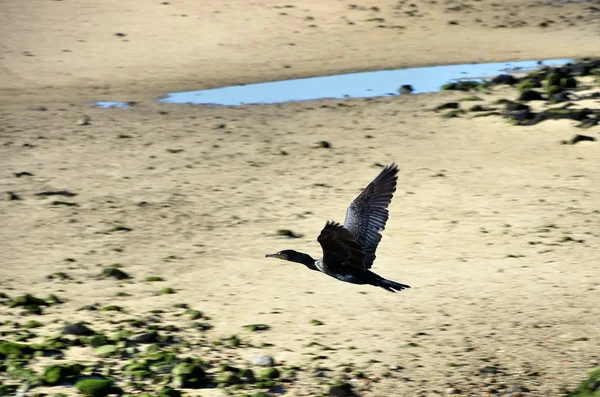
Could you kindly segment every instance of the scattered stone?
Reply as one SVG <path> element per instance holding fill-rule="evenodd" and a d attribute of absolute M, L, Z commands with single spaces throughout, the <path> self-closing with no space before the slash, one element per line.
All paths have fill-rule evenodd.
<path fill-rule="evenodd" d="M 158 276 L 150 276 L 146 278 L 145 281 L 150 282 L 158 282 L 165 281 L 162 277 Z"/>
<path fill-rule="evenodd" d="M 118 352 L 118 348 L 117 346 L 112 344 L 107 344 L 109 345 L 104 345 L 97 348 L 96 348 L 95 352 L 98 356 L 103 357 L 109 357 L 116 354 Z"/>
<path fill-rule="evenodd" d="M 225 371 L 227 372 L 222 372 L 217 375 L 216 379 L 217 383 L 227 385 L 232 385 L 241 383 L 241 379 L 239 377 L 236 373 L 229 371 Z"/>
<path fill-rule="evenodd" d="M 13 192 L 10 192 L 10 191 L 6 193 L 8 201 L 15 201 L 22 200 L 21 196 Z"/>
<path fill-rule="evenodd" d="M 56 196 L 56 195 L 68 197 L 73 197 L 77 195 L 78 194 L 65 190 L 60 190 L 56 191 L 46 191 L 40 192 L 35 194 L 35 196 Z"/>
<path fill-rule="evenodd" d="M 499 368 L 495 366 L 486 366 L 479 369 L 479 373 L 484 374 L 495 374 L 499 373 Z"/>
<path fill-rule="evenodd" d="M 45 368 L 43 376 L 44 383 L 47 385 L 55 385 L 59 384 L 68 380 L 72 380 L 78 376 L 82 369 L 82 366 L 78 364 L 71 365 L 52 365 Z"/>
<path fill-rule="evenodd" d="M 47 279 L 50 280 L 56 280 L 54 279 L 63 280 L 72 280 L 72 277 L 67 274 L 68 273 L 62 272 L 56 272 L 46 276 Z"/>
<path fill-rule="evenodd" d="M 328 391 L 328 395 L 331 397 L 349 397 L 354 396 L 354 395 L 351 384 L 344 382 L 338 382 L 335 384 L 330 386 Z"/>
<path fill-rule="evenodd" d="M 481 105 L 474 105 L 468 110 L 471 112 L 488 112 L 494 110 L 493 108 L 489 108 Z"/>
<path fill-rule="evenodd" d="M 578 134 L 574 136 L 569 140 L 565 140 L 561 141 L 561 144 L 569 145 L 573 145 L 584 141 L 592 142 L 596 141 L 596 138 L 594 137 Z"/>
<path fill-rule="evenodd" d="M 88 339 L 87 342 L 91 347 L 96 348 L 108 344 L 108 339 L 105 335 L 101 334 L 95 334 Z"/>
<path fill-rule="evenodd" d="M 277 235 L 286 237 L 291 238 L 300 238 L 304 235 L 300 234 L 298 234 L 289 229 L 281 229 L 277 230 Z"/>
<path fill-rule="evenodd" d="M 119 312 L 123 310 L 123 308 L 117 305 L 106 305 L 99 310 L 102 311 L 119 311 Z"/>
<path fill-rule="evenodd" d="M 542 85 L 540 81 L 536 79 L 530 78 L 526 78 L 522 80 L 517 84 L 517 88 L 522 92 L 527 90 L 531 90 L 535 88 L 540 88 Z"/>
<path fill-rule="evenodd" d="M 482 101 L 484 100 L 480 97 L 476 96 L 469 96 L 460 99 L 459 102 L 472 101 Z"/>
<path fill-rule="evenodd" d="M 77 121 L 77 125 L 83 126 L 88 125 L 90 125 L 91 119 L 89 116 L 85 115 L 81 118 L 81 119 Z"/>
<path fill-rule="evenodd" d="M 451 90 L 468 91 L 478 89 L 486 88 L 489 84 L 485 82 L 474 81 L 470 81 L 466 80 L 468 81 L 463 81 L 444 84 L 441 88 L 443 90 Z"/>
<path fill-rule="evenodd" d="M 111 380 L 106 379 L 102 378 L 88 378 L 77 381 L 75 386 L 78 390 L 86 396 L 91 397 L 104 397 L 116 391 Z"/>
<path fill-rule="evenodd" d="M 518 81 L 514 76 L 507 74 L 501 74 L 491 79 L 491 83 L 495 85 L 514 85 L 518 83 Z"/>
<path fill-rule="evenodd" d="M 192 320 L 196 320 L 199 319 L 203 317 L 203 313 L 200 311 L 192 309 L 187 309 L 185 313 L 185 315 L 190 316 L 188 317 Z"/>
<path fill-rule="evenodd" d="M 402 95 L 406 95 L 411 94 L 414 90 L 412 86 L 413 85 L 409 85 L 405 84 L 406 85 L 402 85 L 399 89 L 399 93 Z"/>
<path fill-rule="evenodd" d="M 24 171 L 22 172 L 18 172 L 14 173 L 14 176 L 18 178 L 25 176 L 33 176 L 35 175 L 29 172 Z"/>
<path fill-rule="evenodd" d="M 507 101 L 505 104 L 505 109 L 508 111 L 521 111 L 525 110 L 529 111 L 530 110 L 530 106 L 520 103 L 511 101 Z"/>
<path fill-rule="evenodd" d="M 103 270 L 101 276 L 105 278 L 110 278 L 108 277 L 114 278 L 118 280 L 123 280 L 131 278 L 130 275 L 123 271 L 117 268 L 113 267 L 108 267 L 104 269 Z"/>
<path fill-rule="evenodd" d="M 589 118 L 582 120 L 576 127 L 584 129 L 590 128 L 595 126 L 599 124 L 600 123 L 600 119 L 594 119 Z"/>
<path fill-rule="evenodd" d="M 318 143 L 318 147 L 321 148 L 325 148 L 329 149 L 333 147 L 332 146 L 328 141 L 321 141 Z"/>
<path fill-rule="evenodd" d="M 252 332 L 265 331 L 270 330 L 271 327 L 269 325 L 265 324 L 252 324 L 248 325 L 245 325 L 244 328 L 245 328 Z"/>
<path fill-rule="evenodd" d="M 275 362 L 273 358 L 269 356 L 256 356 L 252 358 L 252 364 L 260 366 L 269 367 L 275 366 Z"/>
<path fill-rule="evenodd" d="M 460 109 L 455 109 L 457 110 L 452 110 L 443 114 L 442 117 L 443 118 L 455 118 L 460 117 L 461 114 L 465 114 L 466 113 L 464 110 Z"/>
<path fill-rule="evenodd" d="M 159 335 L 157 331 L 151 331 L 149 332 L 143 333 L 133 337 L 133 341 L 137 343 L 144 344 L 149 344 L 156 343 L 159 339 Z"/>
<path fill-rule="evenodd" d="M 187 363 L 179 363 L 173 368 L 172 373 L 174 377 L 173 382 L 176 387 L 187 388 L 199 388 L 204 386 L 207 382 L 206 375 L 204 371 L 200 365 Z M 233 382 L 228 384 L 234 384 Z"/>
<path fill-rule="evenodd" d="M 78 206 L 78 204 L 77 203 L 62 201 L 56 200 L 51 203 L 51 204 L 57 206 L 65 206 L 69 207 Z"/>
<path fill-rule="evenodd" d="M 310 323 L 311 323 L 311 325 L 315 326 L 319 326 L 324 325 L 324 322 L 321 321 L 317 319 L 312 319 Z"/>
<path fill-rule="evenodd" d="M 157 397 L 182 397 L 182 393 L 180 391 L 167 386 L 166 386 L 159 392 Z"/>
<path fill-rule="evenodd" d="M 539 91 L 533 90 L 524 90 L 520 95 L 518 98 L 519 101 L 531 101 L 544 100 L 543 96 L 542 95 Z"/>
<path fill-rule="evenodd" d="M 457 102 L 448 102 L 439 105 L 434 108 L 439 111 L 439 110 L 452 109 L 459 109 L 460 107 L 459 103 Z"/>
<path fill-rule="evenodd" d="M 87 336 L 94 335 L 94 331 L 82 322 L 79 322 L 70 324 L 64 326 L 61 333 L 64 335 L 71 334 L 69 335 Z"/>
<path fill-rule="evenodd" d="M 265 379 L 275 379 L 279 377 L 280 373 L 278 369 L 274 367 L 269 367 L 262 371 L 260 375 L 260 378 Z"/>

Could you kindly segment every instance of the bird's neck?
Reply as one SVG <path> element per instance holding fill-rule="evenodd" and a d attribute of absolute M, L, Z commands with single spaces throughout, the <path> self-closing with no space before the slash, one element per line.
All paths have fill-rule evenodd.
<path fill-rule="evenodd" d="M 315 259 L 313 259 L 310 255 L 303 253 L 299 252 L 295 254 L 293 258 L 290 258 L 291 261 L 303 264 L 309 268 L 315 270 L 317 270 L 315 264 Z"/>

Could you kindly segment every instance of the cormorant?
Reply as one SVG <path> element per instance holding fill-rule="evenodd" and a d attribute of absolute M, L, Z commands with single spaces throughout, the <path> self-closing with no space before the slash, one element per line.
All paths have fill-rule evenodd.
<path fill-rule="evenodd" d="M 323 258 L 315 260 L 310 255 L 292 250 L 285 250 L 272 254 L 267 254 L 266 257 L 277 258 L 303 264 L 310 269 L 322 272 L 341 281 L 357 284 L 367 284 L 381 287 L 391 292 L 400 291 L 411 286 L 385 279 L 369 270 L 376 257 L 375 252 L 389 216 L 388 207 L 396 190 L 398 167 L 393 163 L 385 168 L 356 198 L 349 206 L 343 226 L 333 221 L 328 221 L 317 239 L 323 249 Z"/>

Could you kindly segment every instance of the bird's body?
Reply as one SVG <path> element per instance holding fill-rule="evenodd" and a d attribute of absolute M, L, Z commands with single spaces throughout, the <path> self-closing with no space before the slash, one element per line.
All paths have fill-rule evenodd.
<path fill-rule="evenodd" d="M 369 270 L 376 257 L 375 252 L 389 216 L 387 208 L 390 203 L 396 188 L 398 167 L 393 164 L 386 167 L 361 193 L 351 204 L 348 209 L 344 225 L 330 221 L 326 223 L 317 240 L 321 244 L 323 251 L 323 258 L 315 260 L 310 255 L 291 250 L 284 250 L 274 254 L 266 255 L 266 257 L 273 257 L 303 264 L 311 270 L 319 271 L 341 281 L 356 284 L 368 284 L 380 287 L 392 292 L 403 290 L 411 286 L 385 279 Z"/>

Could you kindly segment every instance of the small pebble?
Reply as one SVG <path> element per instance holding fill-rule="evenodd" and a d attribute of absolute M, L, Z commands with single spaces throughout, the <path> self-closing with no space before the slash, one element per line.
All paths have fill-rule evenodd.
<path fill-rule="evenodd" d="M 270 367 L 274 366 L 275 363 L 272 357 L 268 356 L 256 356 L 252 358 L 252 364 L 260 366 Z"/>

